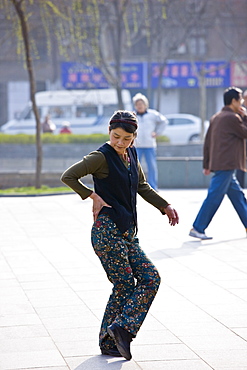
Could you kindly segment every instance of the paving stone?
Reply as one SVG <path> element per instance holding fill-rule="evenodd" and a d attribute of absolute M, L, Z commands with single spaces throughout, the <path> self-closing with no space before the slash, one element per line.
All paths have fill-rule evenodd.
<path fill-rule="evenodd" d="M 156 209 L 138 197 L 139 224 L 139 239 L 142 247 L 158 268 L 162 281 L 159 291 L 139 333 L 132 343 L 132 360 L 102 356 L 98 344 L 98 334 L 105 306 L 112 288 L 90 243 L 91 218 L 92 200 L 82 202 L 78 195 L 41 197 L 1 198 L 0 283 L 0 370 L 50 370 L 100 370 L 104 369 L 123 370 L 247 370 L 246 356 L 247 324 L 247 241 L 244 229 L 229 201 L 225 199 L 206 232 L 214 237 L 211 241 L 197 241 L 187 235 L 206 193 L 206 189 L 196 190 L 179 190 L 159 190 L 161 194 L 176 208 L 180 216 L 180 224 L 175 227 L 170 227 L 166 216 L 161 216 Z"/>

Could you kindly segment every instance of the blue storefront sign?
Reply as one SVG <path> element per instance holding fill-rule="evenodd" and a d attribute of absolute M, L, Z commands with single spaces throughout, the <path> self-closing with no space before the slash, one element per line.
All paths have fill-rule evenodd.
<path fill-rule="evenodd" d="M 145 64 L 143 63 L 123 63 L 122 66 L 121 70 L 122 80 L 122 87 L 128 89 L 134 88 L 137 89 L 142 89 L 147 87 L 146 85 L 146 81 Z"/>
<path fill-rule="evenodd" d="M 75 89 L 110 88 L 109 84 L 100 69 L 92 66 L 87 66 L 83 64 L 79 63 L 63 62 L 65 63 L 61 63 L 62 80 L 62 84 L 64 88 L 69 89 Z M 123 63 L 121 69 L 122 87 L 128 89 L 135 88 L 139 89 L 143 88 L 144 84 L 144 73 L 143 71 L 144 67 L 143 63 Z"/>
<path fill-rule="evenodd" d="M 206 87 L 228 87 L 230 84 L 230 66 L 224 61 L 199 62 L 191 63 L 188 61 L 172 61 L 167 63 L 162 73 L 161 82 L 161 87 L 170 89 L 177 88 L 199 88 L 199 83 L 198 74 L 203 68 L 206 72 L 205 76 L 206 82 Z M 65 62 L 61 64 L 62 84 L 65 89 L 72 89 L 109 88 L 110 86 L 101 70 L 98 68 L 80 63 Z M 147 88 L 147 62 L 141 62 L 139 63 L 123 63 L 121 69 L 122 87 L 128 89 L 143 89 Z M 151 87 L 155 89 L 159 85 L 160 64 L 156 63 L 152 63 L 152 72 Z"/>
<path fill-rule="evenodd" d="M 80 63 L 65 62 L 61 64 L 62 80 L 62 84 L 64 88 L 69 89 L 77 89 L 108 88 L 109 84 L 102 73 L 100 69 L 92 66 L 88 66 Z"/>
<path fill-rule="evenodd" d="M 206 87 L 225 87 L 229 86 L 230 82 L 230 65 L 223 61 L 199 62 L 191 63 L 187 61 L 178 61 L 176 62 L 168 62 L 164 68 L 161 79 L 161 86 L 164 88 L 199 88 L 199 81 L 198 74 L 203 70 L 205 71 L 205 75 Z M 158 87 L 160 72 L 160 64 L 156 63 L 152 63 L 152 88 L 156 88 Z"/>

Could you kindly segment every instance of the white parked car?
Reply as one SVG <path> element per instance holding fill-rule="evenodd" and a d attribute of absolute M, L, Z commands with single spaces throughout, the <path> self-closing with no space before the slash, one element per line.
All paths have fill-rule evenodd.
<path fill-rule="evenodd" d="M 171 144 L 186 144 L 192 142 L 200 142 L 201 123 L 201 119 L 199 117 L 189 114 L 185 114 L 179 113 L 177 114 L 167 114 L 164 116 L 168 119 L 168 123 L 165 128 L 163 134 L 169 138 Z M 209 122 L 205 120 L 204 127 L 204 135 L 209 127 Z"/>

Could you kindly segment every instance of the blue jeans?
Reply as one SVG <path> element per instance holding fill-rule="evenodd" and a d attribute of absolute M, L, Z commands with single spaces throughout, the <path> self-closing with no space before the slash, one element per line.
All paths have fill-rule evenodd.
<path fill-rule="evenodd" d="M 237 180 L 233 169 L 228 171 L 216 171 L 214 175 L 211 180 L 210 186 L 209 186 L 207 198 L 205 199 L 193 224 L 193 226 L 198 232 L 203 233 L 208 226 L 221 203 L 225 195 L 227 195 L 235 209 L 243 225 L 247 228 L 247 201 L 243 192 Z"/>
<path fill-rule="evenodd" d="M 157 190 L 157 185 L 158 173 L 156 159 L 156 152 L 155 148 L 137 148 L 136 147 L 138 156 L 140 163 L 143 156 L 144 155 L 148 170 L 148 182 L 153 189 Z"/>

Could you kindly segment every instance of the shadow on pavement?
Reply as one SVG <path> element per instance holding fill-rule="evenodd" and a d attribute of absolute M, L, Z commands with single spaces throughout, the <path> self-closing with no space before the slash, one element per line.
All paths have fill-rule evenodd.
<path fill-rule="evenodd" d="M 126 360 L 112 357 L 108 356 L 98 355 L 99 356 L 94 356 L 88 359 L 82 363 L 77 367 L 73 370 L 101 370 L 106 369 L 115 370 L 119 370 L 121 369 L 123 364 L 126 363 Z"/>
<path fill-rule="evenodd" d="M 169 258 L 173 258 L 185 256 L 195 253 L 197 249 L 205 245 L 203 242 L 203 245 L 199 239 L 198 241 L 188 242 L 183 243 L 180 248 L 171 248 L 161 249 L 148 253 L 149 257 L 152 259 L 157 260 Z"/>
<path fill-rule="evenodd" d="M 180 248 L 171 248 L 161 249 L 151 252 L 148 254 L 151 259 L 156 260 L 172 258 L 177 258 L 190 255 L 196 252 L 199 248 L 206 247 L 216 246 L 217 245 L 231 243 L 236 242 L 236 243 L 247 239 L 245 238 L 236 238 L 238 239 L 233 239 L 214 241 L 210 240 L 209 242 L 207 241 L 198 240 L 186 242 L 183 243 Z"/>

